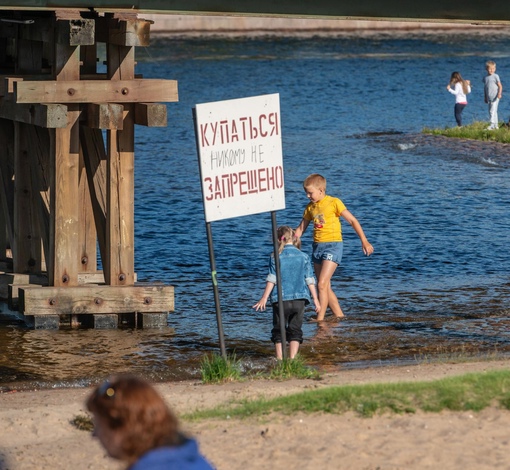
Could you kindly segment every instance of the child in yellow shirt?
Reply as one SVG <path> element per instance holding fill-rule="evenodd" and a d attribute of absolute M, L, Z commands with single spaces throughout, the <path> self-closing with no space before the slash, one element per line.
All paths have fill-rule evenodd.
<path fill-rule="evenodd" d="M 321 174 L 311 174 L 304 180 L 303 187 L 310 202 L 306 207 L 301 221 L 294 234 L 298 239 L 306 230 L 312 220 L 314 225 L 312 258 L 315 272 L 318 282 L 318 287 L 320 310 L 317 314 L 317 321 L 323 321 L 328 305 L 336 318 L 344 316 L 336 296 L 331 287 L 331 279 L 342 258 L 343 246 L 340 217 L 344 218 L 354 229 L 361 241 L 364 254 L 368 256 L 372 254 L 374 249 L 367 239 L 359 222 L 343 203 L 340 199 L 326 195 L 326 180 Z"/>

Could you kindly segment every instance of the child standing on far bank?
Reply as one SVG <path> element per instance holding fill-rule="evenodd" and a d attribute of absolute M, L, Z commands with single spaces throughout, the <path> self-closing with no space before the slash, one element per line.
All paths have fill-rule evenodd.
<path fill-rule="evenodd" d="M 471 93 L 470 81 L 463 79 L 459 72 L 453 72 L 451 76 L 449 84 L 447 85 L 447 89 L 451 94 L 455 95 L 456 100 L 454 110 L 454 115 L 458 126 L 461 127 L 462 125 L 462 112 L 467 105 L 467 94 Z"/>
<path fill-rule="evenodd" d="M 304 316 L 305 306 L 310 303 L 310 293 L 313 299 L 317 313 L 320 307 L 316 289 L 314 275 L 309 256 L 300 251 L 300 241 L 294 237 L 294 232 L 292 228 L 287 226 L 282 226 L 277 229 L 279 259 L 280 263 L 281 287 L 283 306 L 286 325 L 286 339 L 289 344 L 291 360 L 295 357 L 303 340 L 302 324 Z M 278 297 L 278 293 L 275 287 L 277 280 L 274 254 L 270 258 L 269 274 L 266 279 L 266 287 L 260 300 L 253 306 L 257 311 L 266 309 L 266 304 L 270 294 L 273 311 L 273 327 L 271 333 L 271 340 L 275 345 L 276 358 L 281 360 L 283 356 Z"/>
<path fill-rule="evenodd" d="M 320 309 L 317 316 L 317 321 L 323 321 L 328 305 L 336 318 L 344 316 L 339 304 L 338 299 L 331 287 L 331 279 L 342 258 L 343 247 L 340 217 L 344 218 L 354 229 L 361 241 L 364 254 L 368 256 L 372 254 L 374 249 L 367 239 L 359 222 L 343 203 L 340 199 L 326 195 L 326 180 L 321 174 L 311 174 L 304 180 L 303 187 L 310 202 L 306 207 L 301 222 L 295 231 L 295 236 L 300 238 L 312 220 L 314 225 L 313 240 L 313 249 L 312 258 L 318 283 Z"/>
<path fill-rule="evenodd" d="M 493 61 L 487 61 L 486 64 L 487 75 L 483 78 L 485 102 L 488 104 L 489 110 L 490 123 L 487 130 L 499 129 L 498 114 L 498 105 L 502 95 L 502 85 L 498 74 L 496 74 L 496 63 Z"/>

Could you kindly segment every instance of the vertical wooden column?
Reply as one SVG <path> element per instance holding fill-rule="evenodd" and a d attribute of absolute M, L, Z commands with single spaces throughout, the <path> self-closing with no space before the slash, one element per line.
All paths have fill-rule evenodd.
<path fill-rule="evenodd" d="M 107 167 L 108 179 L 107 202 L 107 246 L 108 266 L 105 270 L 105 280 L 108 285 L 134 285 L 134 104 L 125 104 L 124 109 L 123 130 L 107 130 Z M 109 80 L 129 80 L 134 79 L 134 47 L 122 46 L 107 44 L 107 71 Z"/>
<path fill-rule="evenodd" d="M 67 127 L 53 131 L 51 165 L 50 198 L 51 205 L 50 216 L 50 245 L 51 259 L 47 263 L 50 286 L 77 286 L 81 252 L 77 249 L 79 238 L 79 198 L 76 197 L 79 184 L 79 105 L 73 104 L 68 106 L 68 120 Z M 64 81 L 79 80 L 79 47 L 56 43 L 55 48 L 55 79 Z"/>
<path fill-rule="evenodd" d="M 0 159 L 0 191 L 2 195 L 0 201 L 6 221 L 5 227 L 7 234 L 7 240 L 12 246 L 14 235 L 14 145 L 13 137 L 14 133 L 14 125 L 12 121 L 0 119 L 0 148 L 2 148 L 2 156 Z"/>
<path fill-rule="evenodd" d="M 88 179 L 84 157 L 84 153 L 81 148 L 80 153 L 79 186 L 79 204 L 80 208 L 79 227 L 80 238 L 79 242 L 81 249 L 79 270 L 82 272 L 97 272 L 97 231 L 93 212 Z M 96 45 L 80 46 L 81 68 L 81 73 L 95 75 L 97 67 L 97 49 Z"/>
<path fill-rule="evenodd" d="M 31 153 L 29 125 L 15 122 L 14 142 L 15 166 L 14 172 L 15 176 L 14 183 L 14 236 L 12 245 L 13 259 L 13 269 L 15 273 L 27 273 L 40 272 L 42 256 L 41 249 L 41 239 L 38 228 L 34 195 L 32 191 L 31 164 Z"/>

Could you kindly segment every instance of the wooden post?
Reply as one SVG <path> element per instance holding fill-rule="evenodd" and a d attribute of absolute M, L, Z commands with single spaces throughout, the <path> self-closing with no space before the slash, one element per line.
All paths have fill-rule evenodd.
<path fill-rule="evenodd" d="M 48 263 L 48 272 L 50 285 L 57 286 L 78 286 L 78 269 L 81 253 L 77 245 L 79 230 L 79 198 L 69 196 L 77 193 L 79 184 L 79 105 L 68 105 L 68 122 L 66 128 L 54 130 L 51 148 L 54 156 L 49 163 L 52 165 L 50 187 L 51 199 L 50 224 L 50 249 L 51 257 Z M 56 43 L 55 48 L 55 59 L 56 63 L 55 78 L 58 81 L 79 80 L 79 47 Z"/>
<path fill-rule="evenodd" d="M 105 281 L 111 285 L 134 285 L 134 108 L 133 104 L 128 104 L 124 106 L 123 123 L 123 130 L 107 130 L 108 187 L 107 218 L 107 252 L 109 256 L 105 273 Z M 132 80 L 134 76 L 134 47 L 120 46 L 107 44 L 108 77 L 113 81 L 118 80 Z"/>

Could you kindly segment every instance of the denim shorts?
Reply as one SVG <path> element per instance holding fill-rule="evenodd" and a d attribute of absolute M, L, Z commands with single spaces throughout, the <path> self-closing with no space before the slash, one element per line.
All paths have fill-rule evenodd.
<path fill-rule="evenodd" d="M 340 265 L 343 253 L 343 242 L 328 242 L 320 243 L 314 242 L 312 246 L 313 249 L 312 254 L 312 259 L 315 264 L 321 264 L 325 260 L 332 261 L 338 265 Z"/>

